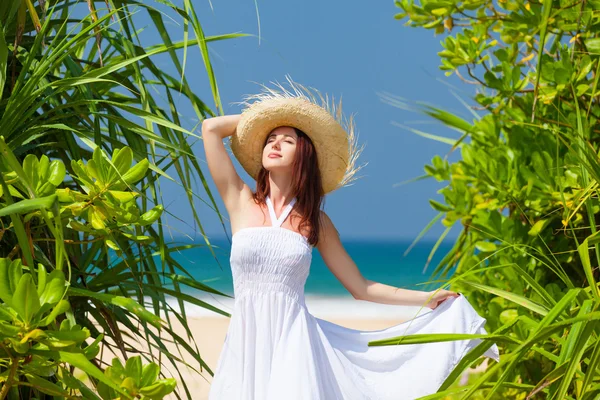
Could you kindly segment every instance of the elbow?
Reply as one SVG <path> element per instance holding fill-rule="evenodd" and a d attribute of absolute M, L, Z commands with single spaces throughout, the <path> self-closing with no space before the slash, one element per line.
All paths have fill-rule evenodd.
<path fill-rule="evenodd" d="M 370 281 L 363 279 L 365 281 L 360 285 L 358 286 L 361 286 L 350 291 L 355 300 L 363 300 L 368 301 L 368 288 Z"/>
<path fill-rule="evenodd" d="M 355 290 L 351 292 L 351 293 L 354 299 L 359 300 L 365 300 L 367 299 L 366 292 L 365 290 Z"/>
<path fill-rule="evenodd" d="M 211 129 L 210 124 L 211 126 L 211 122 L 208 121 L 211 119 L 204 119 L 202 123 L 202 125 L 201 130 L 203 134 L 204 134 L 210 131 Z"/>

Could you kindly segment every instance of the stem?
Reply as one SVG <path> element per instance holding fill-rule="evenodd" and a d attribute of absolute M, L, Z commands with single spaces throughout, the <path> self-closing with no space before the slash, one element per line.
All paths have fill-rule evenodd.
<path fill-rule="evenodd" d="M 12 382 L 16 373 L 18 366 L 19 362 L 19 358 L 11 358 L 12 362 L 9 374 L 5 383 L 0 392 L 0 400 L 4 399 L 8 393 L 12 385 Z"/>

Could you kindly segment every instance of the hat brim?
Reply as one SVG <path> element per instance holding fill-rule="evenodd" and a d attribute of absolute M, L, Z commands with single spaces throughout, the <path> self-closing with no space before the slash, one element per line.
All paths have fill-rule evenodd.
<path fill-rule="evenodd" d="M 303 98 L 280 98 L 268 99 L 254 103 L 243 111 L 235 133 L 231 137 L 231 147 L 232 151 L 246 172 L 256 180 L 262 167 L 263 146 L 268 135 L 273 129 L 282 126 L 290 126 L 300 129 L 308 135 L 315 146 L 324 193 L 328 193 L 340 187 L 349 168 L 350 152 L 348 134 L 332 115 L 323 108 Z"/>

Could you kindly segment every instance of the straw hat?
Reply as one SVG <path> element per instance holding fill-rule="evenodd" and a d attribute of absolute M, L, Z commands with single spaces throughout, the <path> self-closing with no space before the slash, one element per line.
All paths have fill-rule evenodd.
<path fill-rule="evenodd" d="M 364 146 L 358 147 L 352 115 L 347 122 L 343 120 L 341 98 L 338 105 L 323 96 L 314 88 L 309 89 L 295 82 L 286 75 L 292 91 L 287 90 L 277 83 L 277 88 L 272 89 L 262 85 L 263 91 L 257 94 L 245 95 L 244 101 L 236 103 L 246 106 L 242 112 L 236 131 L 230 138 L 230 145 L 233 153 L 247 173 L 256 180 L 262 165 L 262 156 L 263 146 L 267 136 L 274 129 L 281 126 L 290 126 L 300 129 L 310 137 L 316 149 L 319 167 L 322 177 L 323 190 L 325 194 L 352 183 L 356 178 L 355 174 L 365 165 L 357 166 L 357 160 Z M 317 96 L 321 99 L 321 104 L 317 101 Z"/>

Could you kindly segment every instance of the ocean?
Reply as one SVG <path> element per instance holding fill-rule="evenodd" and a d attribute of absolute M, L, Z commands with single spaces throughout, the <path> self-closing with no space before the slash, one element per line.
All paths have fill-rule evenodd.
<path fill-rule="evenodd" d="M 434 269 L 445 254 L 450 250 L 452 243 L 444 243 L 439 246 L 435 255 L 424 272 L 425 265 L 435 242 L 418 242 L 405 257 L 403 253 L 410 247 L 410 241 L 392 241 L 349 239 L 342 239 L 342 244 L 364 277 L 370 280 L 405 289 L 428 291 L 439 288 L 444 282 L 426 283 L 440 278 L 432 275 Z M 305 287 L 306 304 L 310 311 L 318 317 L 331 318 L 405 318 L 423 310 L 413 307 L 381 304 L 354 299 L 327 267 L 316 248 L 313 251 L 311 268 Z M 173 256 L 196 280 L 233 297 L 233 284 L 229 260 L 231 246 L 226 238 L 211 239 L 216 260 L 203 241 L 195 242 L 204 246 L 186 250 Z M 233 299 L 215 295 L 195 289 L 186 289 L 187 293 L 225 311 L 232 313 Z M 190 316 L 219 316 L 219 314 L 198 306 L 186 306 L 186 310 Z M 176 308 L 176 303 L 170 303 Z"/>

